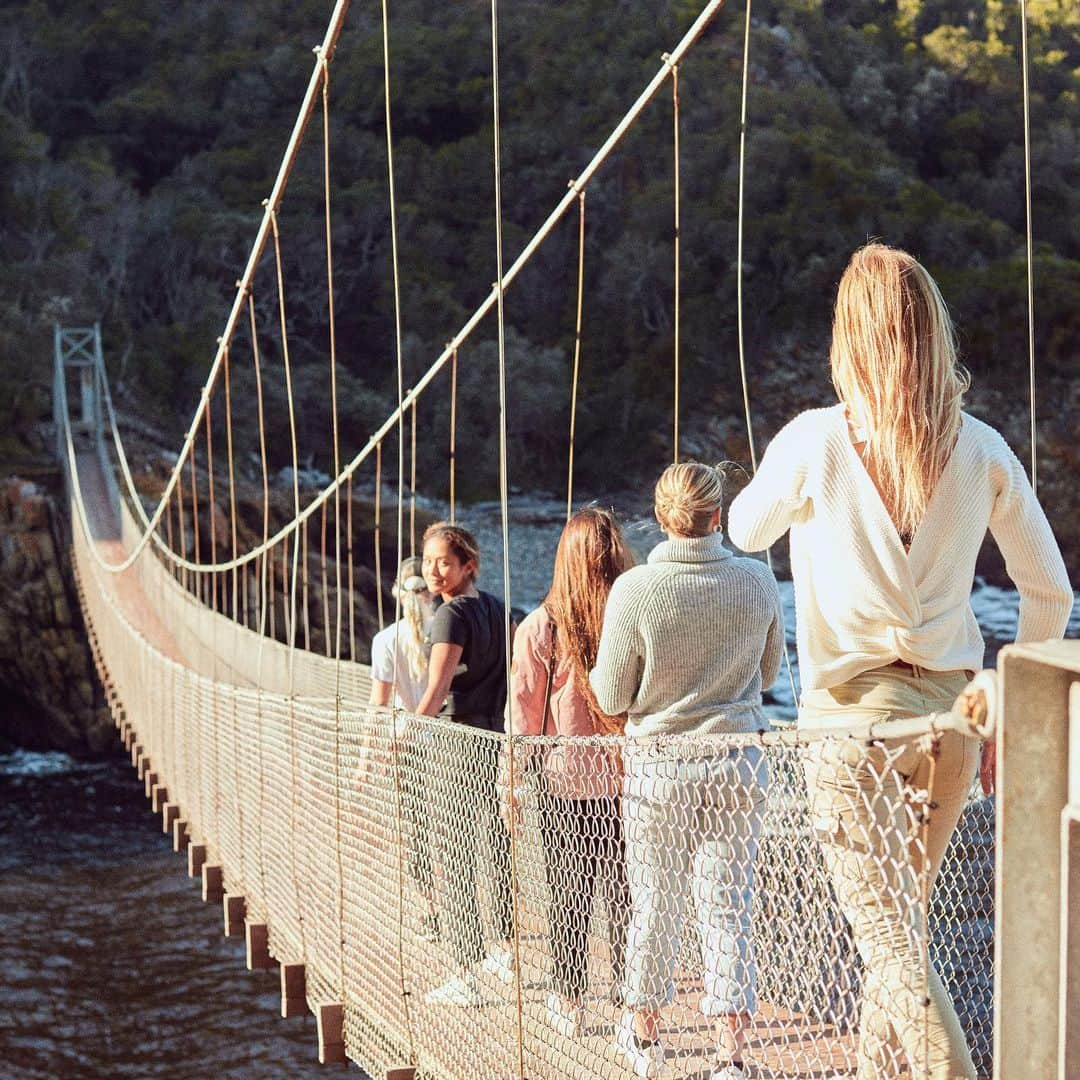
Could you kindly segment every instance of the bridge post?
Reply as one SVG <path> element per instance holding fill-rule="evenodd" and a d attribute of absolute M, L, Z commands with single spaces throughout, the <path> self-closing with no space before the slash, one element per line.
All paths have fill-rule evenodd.
<path fill-rule="evenodd" d="M 202 873 L 202 869 L 207 857 L 206 844 L 189 843 L 188 850 L 188 873 L 190 877 L 201 877 Z"/>
<path fill-rule="evenodd" d="M 1080 894 L 1080 846 L 1069 809 L 1069 702 L 1080 673 L 1080 641 L 1059 641 L 1005 647 L 999 657 L 1001 705 L 996 735 L 998 765 L 996 823 L 994 1061 L 994 1080 L 1011 1080 L 1018 1077 L 1065 1077 L 1078 1075 L 1066 1065 L 1070 1028 L 1078 1027 L 1075 1016 L 1062 1023 L 1069 1011 L 1062 990 L 1075 989 L 1080 973 L 1080 932 L 1073 937 L 1074 915 L 1061 906 Z M 1075 855 L 1065 874 L 1062 866 Z M 1080 1054 L 1074 1039 L 1072 1054 Z"/>
<path fill-rule="evenodd" d="M 316 1014 L 320 1064 L 343 1064 L 347 1063 L 343 1034 L 343 1005 L 338 1003 L 320 1005 Z"/>
<path fill-rule="evenodd" d="M 173 850 L 177 853 L 183 853 L 187 849 L 189 842 L 188 822 L 185 819 L 179 818 L 173 823 Z"/>
<path fill-rule="evenodd" d="M 246 965 L 248 970 L 265 970 L 274 967 L 277 962 L 269 953 L 268 942 L 268 928 L 266 924 L 245 920 Z"/>
<path fill-rule="evenodd" d="M 153 788 L 157 785 L 159 778 L 159 774 L 151 769 L 149 769 L 145 772 L 144 779 L 144 785 L 145 797 L 151 799 Z"/>
<path fill-rule="evenodd" d="M 168 799 L 166 785 L 160 782 L 153 785 L 151 789 L 151 808 L 153 813 L 161 813 Z"/>
<path fill-rule="evenodd" d="M 179 817 L 180 808 L 178 804 L 171 802 L 165 802 L 162 808 L 163 825 L 162 830 L 166 835 L 171 835 L 172 828 L 174 821 Z"/>
<path fill-rule="evenodd" d="M 281 1001 L 281 1016 L 287 1018 L 304 1015 L 309 1011 L 306 996 L 306 971 L 304 963 L 282 963 L 280 967 Z"/>
<path fill-rule="evenodd" d="M 1069 712 L 1069 758 L 1068 803 L 1062 813 L 1061 853 L 1062 863 L 1061 924 L 1063 965 L 1060 995 L 1060 1020 L 1061 1036 L 1059 1080 L 1080 1076 L 1080 1010 L 1075 1003 L 1080 1002 L 1080 681 L 1073 683 L 1070 689 Z"/>
<path fill-rule="evenodd" d="M 245 922 L 246 906 L 245 898 L 239 895 L 226 893 L 223 898 L 224 932 L 225 936 L 243 936 L 245 932 L 244 927 Z"/>

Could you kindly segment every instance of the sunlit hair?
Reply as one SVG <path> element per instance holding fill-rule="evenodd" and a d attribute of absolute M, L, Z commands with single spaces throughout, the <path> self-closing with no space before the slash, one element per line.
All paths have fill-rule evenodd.
<path fill-rule="evenodd" d="M 439 521 L 429 526 L 423 534 L 422 543 L 426 544 L 429 539 L 443 539 L 450 549 L 464 565 L 472 559 L 474 566 L 470 577 L 474 582 L 478 576 L 480 564 L 480 551 L 475 537 L 466 528 L 444 521 Z"/>
<path fill-rule="evenodd" d="M 948 310 L 934 280 L 919 262 L 907 253 L 875 242 L 855 251 L 840 282 L 834 315 L 830 362 L 834 386 L 853 423 L 865 427 L 867 443 L 865 460 L 891 518 L 902 536 L 913 537 L 956 440 L 961 424 L 962 397 L 970 382 L 967 372 L 958 364 L 955 332 Z"/>
<path fill-rule="evenodd" d="M 425 681 L 428 669 L 428 659 L 424 647 L 426 630 L 425 615 L 431 611 L 430 605 L 431 595 L 422 576 L 422 558 L 413 556 L 402 561 L 392 593 L 399 600 L 403 630 L 399 629 L 398 641 L 411 673 L 415 681 Z"/>
<path fill-rule="evenodd" d="M 684 462 L 668 466 L 657 481 L 654 494 L 654 507 L 657 520 L 664 532 L 689 537 L 700 537 L 710 533 L 712 515 L 723 505 L 724 479 L 719 468 L 694 462 Z"/>
<path fill-rule="evenodd" d="M 607 716 L 600 709 L 589 682 L 589 673 L 595 664 L 606 603 L 613 583 L 618 576 L 634 564 L 633 556 L 624 541 L 621 529 L 613 513 L 599 508 L 586 508 L 575 514 L 565 525 L 557 548 L 552 586 L 544 601 L 549 616 L 556 626 L 557 655 L 570 660 L 576 688 L 587 701 L 598 733 L 621 733 L 626 719 Z"/>

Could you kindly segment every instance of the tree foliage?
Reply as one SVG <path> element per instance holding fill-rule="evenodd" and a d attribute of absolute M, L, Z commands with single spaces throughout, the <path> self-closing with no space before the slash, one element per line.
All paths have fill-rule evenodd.
<path fill-rule="evenodd" d="M 326 0 L 158 4 L 126 0 L 16 0 L 6 6 L 0 103 L 0 353 L 7 405 L 17 424 L 48 410 L 50 322 L 101 319 L 124 393 L 179 432 L 190 416 L 290 129 L 330 6 Z M 952 0 L 764 0 L 755 7 L 751 51 L 744 270 L 747 354 L 757 386 L 788 400 L 821 386 L 834 285 L 851 250 L 872 235 L 912 249 L 938 277 L 958 319 L 967 360 L 978 378 L 1003 387 L 1025 378 L 1024 207 L 1018 9 L 995 0 L 977 8 Z M 488 5 L 401 0 L 390 7 L 395 155 L 408 382 L 415 379 L 489 290 L 494 274 Z M 673 306 L 671 105 L 666 96 L 654 104 L 589 190 L 578 475 L 596 486 L 653 467 L 670 453 Z M 501 11 L 503 187 L 507 263 L 520 249 L 695 15 L 698 3 L 518 0 Z M 355 3 L 333 64 L 330 90 L 336 308 L 344 452 L 360 447 L 394 398 L 394 329 L 383 117 L 381 31 L 377 5 Z M 726 9 L 681 69 L 683 397 L 689 430 L 738 407 L 735 269 L 741 18 Z M 1043 371 L 1064 377 L 1080 348 L 1080 8 L 1033 0 L 1030 15 L 1038 350 Z M 564 478 L 576 280 L 577 216 L 570 214 L 507 294 L 513 482 L 558 489 Z M 302 456 L 328 467 L 326 255 L 322 230 L 321 119 L 314 118 L 280 217 Z M 460 474 L 474 494 L 492 491 L 497 428 L 491 322 L 461 352 Z M 255 280 L 265 370 L 280 367 L 274 268 L 269 254 Z M 422 470 L 441 468 L 448 425 L 446 378 L 421 411 Z M 272 458 L 284 465 L 290 447 L 280 384 L 267 374 Z M 247 427 L 256 424 L 251 401 L 237 406 Z"/>

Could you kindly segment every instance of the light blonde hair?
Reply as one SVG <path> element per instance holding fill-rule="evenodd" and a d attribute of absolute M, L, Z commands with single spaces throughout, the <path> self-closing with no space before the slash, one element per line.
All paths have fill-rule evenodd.
<path fill-rule="evenodd" d="M 463 565 L 471 560 L 474 564 L 471 578 L 474 582 L 478 576 L 480 564 L 480 552 L 478 544 L 473 534 L 463 527 L 444 521 L 432 523 L 425 531 L 422 538 L 422 544 L 433 538 L 444 540 Z"/>
<path fill-rule="evenodd" d="M 426 634 L 425 617 L 430 610 L 429 603 L 431 595 L 422 576 L 422 561 L 420 557 L 413 556 L 402 561 L 392 592 L 400 600 L 401 620 L 404 625 L 404 633 L 399 630 L 398 641 L 414 680 L 423 681 L 426 677 L 428 666 L 428 658 L 424 648 Z"/>
<path fill-rule="evenodd" d="M 654 494 L 654 508 L 657 521 L 665 532 L 687 537 L 700 537 L 710 533 L 712 516 L 723 505 L 724 479 L 719 468 L 694 462 L 684 462 L 668 466 L 657 481 Z"/>
<path fill-rule="evenodd" d="M 961 424 L 962 399 L 971 379 L 958 362 L 955 331 L 947 307 L 933 278 L 918 261 L 906 252 L 875 242 L 855 251 L 840 281 L 834 315 L 830 362 L 834 387 L 854 423 L 866 426 L 866 466 L 899 533 L 910 540 L 918 527 L 934 489 L 954 447 Z"/>
<path fill-rule="evenodd" d="M 611 717 L 601 711 L 589 681 L 589 672 L 595 665 L 606 603 L 615 579 L 634 564 L 633 554 L 626 545 L 617 519 L 610 510 L 592 507 L 577 512 L 564 526 L 556 553 L 552 585 L 543 604 L 556 628 L 556 648 L 559 656 L 568 658 L 574 671 L 575 685 L 588 705 L 595 729 L 599 734 L 621 734 L 625 728 L 626 716 Z"/>

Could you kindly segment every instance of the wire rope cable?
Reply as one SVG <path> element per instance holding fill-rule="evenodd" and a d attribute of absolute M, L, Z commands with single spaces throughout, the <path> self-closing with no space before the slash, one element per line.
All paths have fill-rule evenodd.
<path fill-rule="evenodd" d="M 1032 201 L 1031 139 L 1027 0 L 1020 1 L 1022 100 L 1023 107 L 1025 194 L 1026 283 L 1027 289 L 1027 324 L 1029 367 L 1030 453 L 1032 488 L 1036 495 L 1038 490 L 1038 462 L 1036 412 L 1036 364 L 1034 330 L 1034 265 Z"/>

